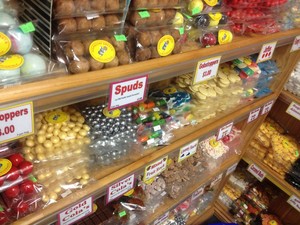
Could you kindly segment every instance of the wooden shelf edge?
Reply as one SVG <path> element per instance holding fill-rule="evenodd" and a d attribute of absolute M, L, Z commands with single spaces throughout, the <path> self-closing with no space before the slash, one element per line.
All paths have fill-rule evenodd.
<path fill-rule="evenodd" d="M 280 95 L 279 98 L 283 101 L 287 103 L 296 102 L 294 103 L 300 104 L 300 97 L 296 96 L 290 92 L 286 90 L 283 90 Z"/>
<path fill-rule="evenodd" d="M 243 157 L 243 160 L 249 164 L 255 163 L 253 164 L 255 164 L 265 172 L 267 173 L 266 178 L 269 180 L 279 188 L 283 191 L 290 196 L 294 194 L 295 195 L 299 198 L 300 198 L 300 192 L 288 183 L 278 174 L 262 162 L 261 162 L 253 156 L 250 153 L 246 152 Z"/>
<path fill-rule="evenodd" d="M 188 225 L 199 225 L 206 221 L 207 220 L 211 217 L 213 216 L 214 212 L 214 208 L 211 206 L 209 206 L 209 207 L 205 209 L 206 210 L 199 215 L 196 215 L 188 219 L 187 224 Z"/>
<path fill-rule="evenodd" d="M 196 65 L 199 60 L 216 56 L 222 55 L 222 62 L 231 60 L 242 55 L 247 55 L 259 52 L 263 44 L 275 41 L 277 41 L 277 47 L 293 43 L 294 38 L 300 34 L 300 28 L 282 32 L 269 35 L 257 35 L 254 37 L 237 37 L 232 43 L 225 45 L 221 45 L 210 48 L 205 48 L 189 52 L 151 60 L 113 68 L 81 74 L 61 76 L 24 84 L 1 89 L 0 92 L 6 98 L 1 100 L 1 106 L 5 106 L 26 101 L 33 101 L 37 111 L 44 111 L 48 109 L 71 104 L 105 95 L 107 95 L 109 83 L 143 74 L 149 74 L 150 82 L 155 82 L 177 76 L 184 73 L 193 71 Z"/>
<path fill-rule="evenodd" d="M 219 220 L 224 221 L 228 223 L 230 223 L 234 222 L 233 216 L 230 214 L 228 209 L 223 203 L 218 200 L 217 200 L 214 205 L 215 214 L 216 216 Z"/>

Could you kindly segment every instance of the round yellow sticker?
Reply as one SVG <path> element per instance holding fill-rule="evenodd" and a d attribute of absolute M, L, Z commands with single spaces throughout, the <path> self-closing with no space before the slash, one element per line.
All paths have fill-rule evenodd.
<path fill-rule="evenodd" d="M 130 196 L 134 193 L 134 189 L 132 189 L 130 190 L 123 195 L 125 196 Z"/>
<path fill-rule="evenodd" d="M 0 69 L 7 70 L 11 70 L 16 69 L 22 66 L 24 62 L 24 58 L 20 55 L 16 54 L 15 55 L 11 55 L 5 56 L 0 57 Z"/>
<path fill-rule="evenodd" d="M 221 30 L 223 29 L 219 30 L 218 35 L 218 41 L 220 45 L 222 44 L 226 44 L 232 42 L 233 36 L 231 32 L 227 30 Z"/>
<path fill-rule="evenodd" d="M 12 166 L 12 162 L 11 161 L 7 159 L 2 159 L 1 157 L 0 162 L 0 176 L 2 176 L 6 174 L 10 170 Z"/>
<path fill-rule="evenodd" d="M 170 35 L 164 35 L 159 41 L 157 46 L 157 50 L 160 56 L 167 56 L 171 54 L 175 46 L 175 42 L 173 37 Z"/>
<path fill-rule="evenodd" d="M 118 109 L 109 111 L 107 107 L 103 109 L 103 113 L 106 117 L 111 118 L 116 118 L 120 116 L 121 115 L 121 111 Z"/>
<path fill-rule="evenodd" d="M 53 124 L 63 123 L 64 122 L 69 121 L 70 117 L 69 114 L 68 114 L 64 112 L 58 111 L 53 111 L 55 112 L 50 112 L 46 117 L 46 121 Z"/>
<path fill-rule="evenodd" d="M 11 46 L 11 42 L 10 40 L 4 33 L 0 32 L 0 56 L 1 56 L 5 54 L 10 50 Z"/>
<path fill-rule="evenodd" d="M 218 146 L 219 144 L 218 140 L 217 142 L 216 139 L 211 139 L 209 142 L 210 145 L 214 148 Z"/>
<path fill-rule="evenodd" d="M 148 185 L 152 184 L 155 180 L 154 176 L 153 178 L 147 179 L 149 180 L 144 181 L 144 183 Z"/>
<path fill-rule="evenodd" d="M 218 0 L 204 0 L 206 4 L 212 7 L 216 5 L 218 2 Z"/>
<path fill-rule="evenodd" d="M 108 42 L 104 40 L 98 40 L 94 41 L 90 44 L 89 51 L 92 57 L 96 60 L 103 63 L 107 63 L 110 62 L 115 58 L 116 54 L 115 47 L 114 49 L 113 45 Z"/>

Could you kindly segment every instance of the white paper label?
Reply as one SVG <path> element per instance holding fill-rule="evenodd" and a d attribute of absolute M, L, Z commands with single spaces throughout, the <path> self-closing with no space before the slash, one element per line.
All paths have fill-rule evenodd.
<path fill-rule="evenodd" d="M 196 153 L 199 140 L 196 140 L 194 141 L 189 144 L 184 146 L 185 147 L 180 148 L 178 160 L 178 162 L 180 162 L 185 159 L 191 156 Z"/>
<path fill-rule="evenodd" d="M 287 110 L 286 109 L 286 113 L 287 113 L 297 119 L 300 120 L 300 105 L 294 102 L 292 102 L 289 106 Z"/>
<path fill-rule="evenodd" d="M 160 225 L 164 223 L 168 218 L 169 216 L 169 211 L 167 212 L 160 217 L 158 219 L 154 221 L 153 225 Z"/>
<path fill-rule="evenodd" d="M 247 170 L 255 177 L 261 182 L 263 181 L 266 175 L 266 173 L 257 166 L 254 164 L 252 164 L 248 166 Z"/>
<path fill-rule="evenodd" d="M 297 196 L 293 195 L 291 196 L 290 197 L 287 202 L 299 212 L 300 212 L 300 200 Z"/>
<path fill-rule="evenodd" d="M 192 195 L 191 201 L 192 200 L 193 201 L 197 199 L 198 198 L 203 195 L 204 191 L 204 187 L 201 187 L 195 191 Z"/>
<path fill-rule="evenodd" d="M 296 51 L 300 49 L 300 35 L 298 36 L 295 37 L 290 53 L 291 52 L 292 52 Z"/>
<path fill-rule="evenodd" d="M 250 112 L 247 122 L 248 123 L 249 123 L 255 120 L 259 117 L 261 108 L 258 108 Z"/>
<path fill-rule="evenodd" d="M 210 186 L 211 188 L 215 186 L 215 185 L 221 181 L 223 173 L 222 175 L 222 173 L 220 174 L 215 178 L 213 179 Z"/>
<path fill-rule="evenodd" d="M 230 174 L 234 171 L 235 171 L 236 167 L 237 167 L 238 163 L 235 163 L 235 164 L 228 168 L 226 174 L 226 176 Z"/>
<path fill-rule="evenodd" d="M 146 96 L 147 85 L 148 81 L 148 75 L 144 75 L 146 76 L 136 77 L 138 78 L 129 79 L 124 81 L 116 82 L 110 84 L 110 90 L 108 109 L 111 110 L 120 108 L 140 102 L 144 100 Z"/>
<path fill-rule="evenodd" d="M 153 127 L 153 130 L 156 131 L 161 130 L 161 126 L 160 125 L 156 125 L 158 126 Z"/>
<path fill-rule="evenodd" d="M 270 112 L 274 103 L 274 100 L 273 100 L 269 102 L 264 105 L 262 111 L 261 110 L 261 115 L 263 115 L 269 112 L 269 110 Z"/>
<path fill-rule="evenodd" d="M 30 135 L 34 133 L 34 120 L 33 115 L 34 117 L 33 108 L 33 103 L 31 102 L 27 102 L 29 103 L 25 103 L 18 105 L 2 109 L 0 109 L 0 144 L 13 140 L 21 138 Z"/>
<path fill-rule="evenodd" d="M 160 109 L 156 107 L 154 108 L 153 109 L 154 112 L 159 112 L 160 110 Z"/>
<path fill-rule="evenodd" d="M 124 194 L 134 188 L 135 180 L 135 175 L 133 174 L 123 179 L 108 187 L 107 192 L 106 198 L 106 202 L 108 203 L 116 199 Z"/>
<path fill-rule="evenodd" d="M 84 200 L 77 204 L 58 214 L 58 224 L 61 225 L 67 225 L 72 224 L 91 214 L 93 211 L 93 202 L 92 197 L 87 198 L 89 199 Z"/>
<path fill-rule="evenodd" d="M 233 122 L 230 123 L 220 128 L 217 135 L 217 141 L 221 140 L 221 139 L 230 134 L 231 131 L 233 126 Z"/>
<path fill-rule="evenodd" d="M 257 59 L 257 63 L 263 62 L 268 60 L 272 59 L 273 54 L 276 47 L 277 42 L 271 42 L 273 43 L 268 43 L 263 45 L 261 49 L 260 53 Z"/>
<path fill-rule="evenodd" d="M 214 78 L 217 74 L 219 66 L 221 60 L 221 56 L 216 57 L 203 60 L 198 62 L 197 67 L 195 71 L 194 78 L 194 84 L 208 80 Z"/>
<path fill-rule="evenodd" d="M 145 167 L 144 175 L 143 180 L 145 182 L 150 179 L 161 173 L 165 170 L 167 166 L 168 156 L 166 156 L 161 159 Z"/>

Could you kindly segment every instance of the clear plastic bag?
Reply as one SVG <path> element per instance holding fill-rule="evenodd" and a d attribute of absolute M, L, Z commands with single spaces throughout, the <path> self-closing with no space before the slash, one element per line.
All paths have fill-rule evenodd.
<path fill-rule="evenodd" d="M 130 7 L 132 9 L 136 9 L 134 10 L 141 9 L 139 10 L 151 9 L 155 9 L 174 8 L 178 9 L 184 6 L 184 1 L 182 0 L 154 0 L 150 1 L 138 0 L 131 0 Z"/>

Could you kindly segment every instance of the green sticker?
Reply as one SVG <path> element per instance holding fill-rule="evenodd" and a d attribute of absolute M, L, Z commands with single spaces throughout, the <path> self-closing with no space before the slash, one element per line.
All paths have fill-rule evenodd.
<path fill-rule="evenodd" d="M 189 15 L 185 13 L 182 14 L 188 19 L 192 19 L 193 18 Z"/>
<path fill-rule="evenodd" d="M 4 210 L 2 206 L 0 206 L 0 212 L 3 212 Z"/>
<path fill-rule="evenodd" d="M 184 27 L 180 27 L 182 28 L 179 28 L 179 32 L 181 36 L 182 35 L 184 34 Z"/>
<path fill-rule="evenodd" d="M 115 38 L 118 42 L 123 41 L 127 41 L 127 39 L 125 35 L 114 35 Z"/>
<path fill-rule="evenodd" d="M 149 18 L 150 16 L 149 12 L 147 11 L 139 11 L 139 14 L 141 18 Z"/>
<path fill-rule="evenodd" d="M 32 22 L 28 22 L 28 23 L 23 24 L 18 27 L 22 30 L 23 33 L 28 33 L 33 32 L 35 31 L 35 27 L 33 23 Z"/>
<path fill-rule="evenodd" d="M 30 180 L 35 183 L 36 181 L 37 183 L 37 179 L 32 175 L 31 175 L 27 178 Z"/>
<path fill-rule="evenodd" d="M 127 216 L 126 215 L 126 211 L 123 211 L 119 213 L 119 217 Z"/>
<path fill-rule="evenodd" d="M 200 7 L 197 7 L 192 10 L 192 15 L 194 15 L 200 13 L 201 11 Z"/>
<path fill-rule="evenodd" d="M 299 158 L 299 151 L 297 149 L 295 153 L 297 158 L 298 156 Z"/>

